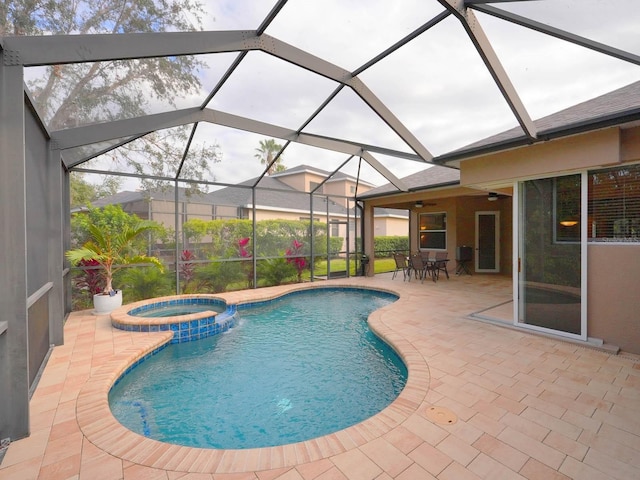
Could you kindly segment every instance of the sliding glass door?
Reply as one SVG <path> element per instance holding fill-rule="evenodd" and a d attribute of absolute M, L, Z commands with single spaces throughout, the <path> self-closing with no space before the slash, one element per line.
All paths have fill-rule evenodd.
<path fill-rule="evenodd" d="M 570 336 L 586 338 L 582 310 L 582 222 L 581 218 L 582 178 L 579 174 L 567 176 L 527 181 L 519 184 L 518 247 L 517 322 L 535 329 L 550 330 Z"/>

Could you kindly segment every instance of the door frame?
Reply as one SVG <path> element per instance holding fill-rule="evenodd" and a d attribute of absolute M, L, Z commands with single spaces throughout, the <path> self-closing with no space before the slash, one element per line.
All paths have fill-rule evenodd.
<path fill-rule="evenodd" d="M 521 218 L 521 180 L 513 183 L 513 202 L 512 206 L 513 230 L 512 236 L 513 256 L 513 326 L 548 333 L 562 337 L 567 337 L 584 341 L 588 341 L 587 303 L 588 263 L 588 171 L 581 171 L 581 238 L 580 242 L 581 248 L 580 260 L 581 264 L 581 331 L 578 335 L 567 332 L 520 323 L 520 307 L 519 294 L 522 263 L 520 243 L 523 233 L 523 222 Z"/>
<path fill-rule="evenodd" d="M 475 211 L 475 245 L 474 266 L 475 272 L 482 273 L 500 273 L 500 211 L 496 210 L 490 211 Z M 479 242 L 480 238 L 479 231 L 479 219 L 480 215 L 493 215 L 495 219 L 494 228 L 495 242 L 494 240 L 495 250 L 494 254 L 495 262 L 495 268 L 491 269 L 482 269 L 479 267 L 480 251 L 480 247 Z"/>

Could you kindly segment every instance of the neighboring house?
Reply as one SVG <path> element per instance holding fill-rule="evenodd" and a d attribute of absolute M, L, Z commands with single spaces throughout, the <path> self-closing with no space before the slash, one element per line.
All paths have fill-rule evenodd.
<path fill-rule="evenodd" d="M 365 202 L 365 227 L 372 207 L 411 208 L 410 232 L 412 249 L 446 250 L 453 259 L 459 245 L 473 246 L 475 272 L 493 272 L 511 275 L 514 283 L 513 322 L 516 326 L 578 340 L 640 353 L 640 322 L 637 286 L 640 282 L 640 97 L 640 81 L 536 121 L 537 139 L 527 137 L 520 128 L 515 128 L 435 159 L 436 163 L 457 168 L 459 172 L 439 165 L 404 179 L 409 186 L 409 192 L 399 192 L 389 185 L 374 189 L 358 197 Z M 370 251 L 372 243 L 365 229 L 365 250 Z"/>
<path fill-rule="evenodd" d="M 188 189 L 179 188 L 177 197 L 178 227 L 180 233 L 182 223 L 194 218 L 205 220 L 246 218 L 259 220 L 274 219 L 309 220 L 311 207 L 314 212 L 314 221 L 331 224 L 330 236 L 340 236 L 346 239 L 349 227 L 350 251 L 354 250 L 359 226 L 355 214 L 353 198 L 355 191 L 368 191 L 373 185 L 340 172 L 332 176 L 328 172 L 305 164 L 273 175 L 250 179 L 231 187 L 227 187 L 208 193 L 190 193 Z M 141 218 L 156 221 L 169 228 L 175 228 L 175 190 L 170 187 L 149 192 L 124 191 L 98 200 L 92 205 L 100 207 L 110 204 L 120 204 L 127 213 L 135 214 Z M 380 231 L 379 235 L 407 235 L 408 211 L 385 210 L 376 213 L 376 226 Z M 257 183 L 254 199 L 251 187 Z M 311 190 L 315 192 L 312 204 L 310 194 Z"/>

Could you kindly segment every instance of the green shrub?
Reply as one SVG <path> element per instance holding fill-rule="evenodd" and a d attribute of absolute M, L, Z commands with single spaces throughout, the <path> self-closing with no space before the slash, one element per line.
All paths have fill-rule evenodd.
<path fill-rule="evenodd" d="M 391 256 L 391 253 L 395 251 L 405 252 L 409 252 L 410 249 L 409 244 L 409 236 L 378 236 L 374 238 L 374 252 L 380 252 L 380 256 Z"/>
<path fill-rule="evenodd" d="M 175 288 L 169 272 L 169 274 L 162 271 L 156 266 L 150 267 L 140 267 L 128 268 L 120 273 L 120 283 L 123 287 L 124 302 L 128 303 L 145 299 L 174 294 Z"/>
<path fill-rule="evenodd" d="M 213 260 L 211 263 L 199 265 L 195 268 L 194 279 L 191 285 L 188 286 L 188 290 L 203 293 L 218 293 L 226 291 L 228 285 L 236 282 L 240 282 L 246 277 L 241 264 L 243 262 L 229 261 L 219 261 Z"/>
<path fill-rule="evenodd" d="M 261 286 L 281 285 L 284 281 L 296 279 L 297 271 L 294 264 L 288 261 L 283 256 L 278 258 L 267 259 L 259 261 L 257 266 L 258 279 Z"/>

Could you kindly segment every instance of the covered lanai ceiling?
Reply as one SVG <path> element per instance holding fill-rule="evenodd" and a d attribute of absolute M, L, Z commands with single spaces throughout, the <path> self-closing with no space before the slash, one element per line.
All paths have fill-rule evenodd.
<path fill-rule="evenodd" d="M 68 168 L 135 176 L 146 175 L 189 181 L 196 152 L 216 143 L 222 160 L 211 167 L 204 183 L 228 185 L 263 175 L 265 168 L 254 156 L 261 140 L 274 138 L 283 145 L 282 158 L 287 168 L 302 164 L 359 175 L 375 185 L 389 181 L 402 191 L 405 187 L 399 178 L 427 167 L 435 157 L 516 126 L 533 139 L 537 137 L 533 120 L 640 79 L 640 11 L 635 0 L 451 0 L 345 1 L 341 0 L 203 1 L 202 25 L 184 23 L 183 31 L 158 32 L 154 24 L 141 24 L 122 33 L 109 22 L 79 31 L 52 28 L 52 18 L 38 35 L 4 36 L 0 45 L 24 65 L 29 94 Z M 139 58 L 163 57 L 167 61 L 193 54 L 193 77 L 197 80 L 180 99 L 158 97 L 158 78 L 125 87 L 124 78 Z M 161 170 L 144 166 L 144 149 L 140 142 L 153 131 L 161 131 L 180 155 Z M 87 88 L 114 97 L 113 103 L 96 107 L 81 101 Z M 45 105 L 37 100 L 49 86 L 64 79 L 66 96 L 50 95 Z M 119 158 L 119 149 L 126 148 L 143 161 L 138 170 Z M 122 108 L 127 94 L 140 100 L 133 109 Z M 70 74 L 63 65 L 85 65 L 84 73 Z M 187 135 L 177 135 L 177 127 L 187 125 Z M 86 74 L 92 71 L 108 72 L 102 76 Z M 63 121 L 59 115 L 62 106 L 67 110 Z M 185 81 L 179 77 L 162 81 Z"/>

